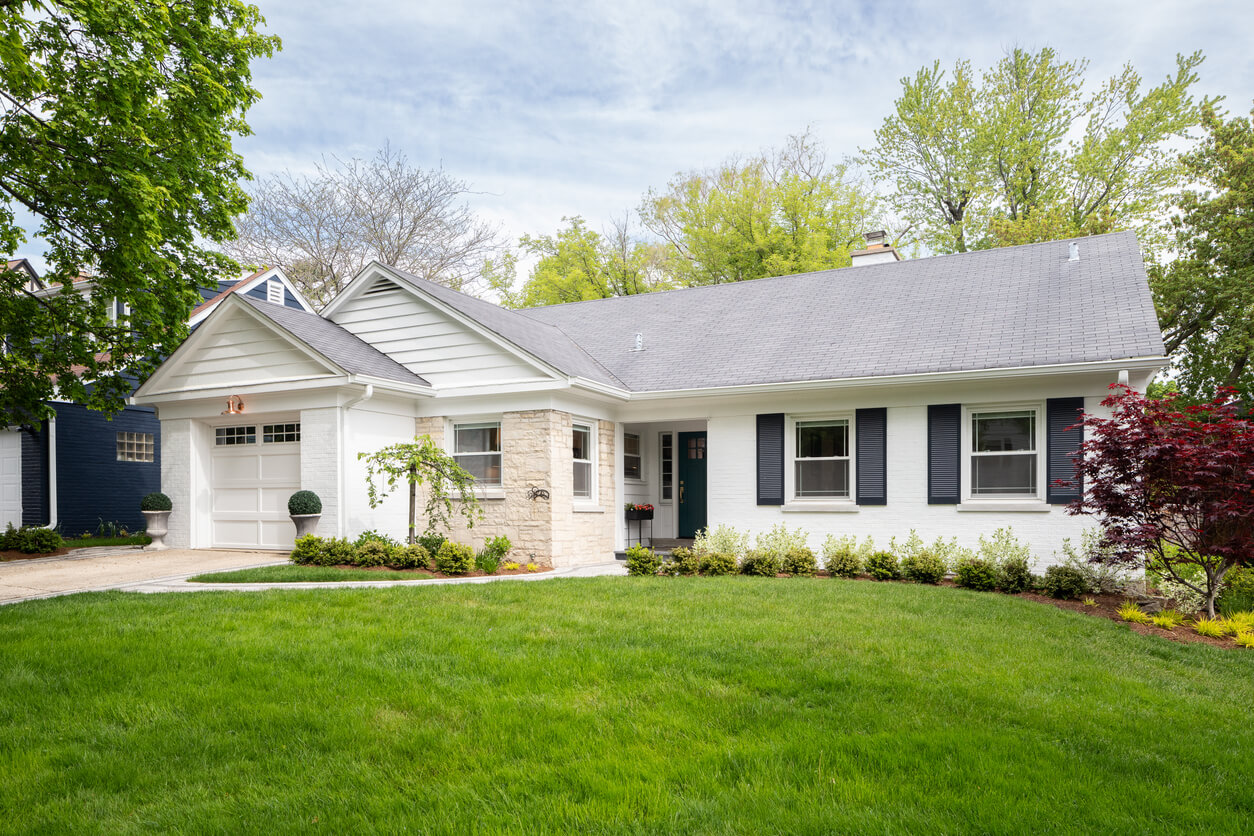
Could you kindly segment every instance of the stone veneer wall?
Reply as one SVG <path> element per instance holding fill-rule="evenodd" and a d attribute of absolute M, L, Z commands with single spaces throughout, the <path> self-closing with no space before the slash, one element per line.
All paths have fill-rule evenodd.
<path fill-rule="evenodd" d="M 503 413 L 501 431 L 504 499 L 485 499 L 480 502 L 485 517 L 468 531 L 462 516 L 457 516 L 452 533 L 454 538 L 480 549 L 488 538 L 505 534 L 514 547 L 509 559 L 524 563 L 530 560 L 556 567 L 612 560 L 616 519 L 614 425 L 606 420 L 597 422 L 597 511 L 576 511 L 573 495 L 572 437 L 572 415 L 554 409 Z M 439 445 L 444 443 L 446 421 L 444 417 L 417 418 L 416 433 L 430 435 Z M 547 489 L 550 498 L 533 500 L 527 497 L 531 487 Z"/>

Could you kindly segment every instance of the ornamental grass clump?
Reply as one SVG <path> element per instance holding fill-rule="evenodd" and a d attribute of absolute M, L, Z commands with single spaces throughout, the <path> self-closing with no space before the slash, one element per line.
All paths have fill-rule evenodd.
<path fill-rule="evenodd" d="M 1222 638 L 1229 634 L 1229 629 L 1224 620 L 1217 618 L 1213 619 L 1206 616 L 1201 616 L 1196 619 L 1192 625 L 1195 632 L 1199 635 L 1214 638 Z"/>
<path fill-rule="evenodd" d="M 866 570 L 874 579 L 882 581 L 899 579 L 902 575 L 896 556 L 890 551 L 878 551 L 871 554 L 866 561 Z"/>
<path fill-rule="evenodd" d="M 1234 640 L 1239 646 L 1247 648 L 1254 648 L 1254 632 L 1244 632 L 1236 634 Z"/>
<path fill-rule="evenodd" d="M 783 560 L 782 567 L 784 573 L 797 577 L 813 577 L 817 571 L 817 561 L 814 553 L 811 549 L 804 547 L 794 547 L 788 551 Z"/>
<path fill-rule="evenodd" d="M 993 591 L 996 587 L 996 574 L 995 567 L 986 560 L 975 556 L 961 558 L 955 568 L 955 576 L 954 580 L 957 586 L 968 589 L 979 591 Z"/>
<path fill-rule="evenodd" d="M 437 570 L 447 575 L 464 575 L 473 570 L 475 563 L 475 552 L 471 546 L 450 541 L 445 541 L 435 556 L 435 563 Z"/>
<path fill-rule="evenodd" d="M 1117 611 L 1119 616 L 1126 622 L 1145 624 L 1151 623 L 1151 619 L 1149 615 L 1145 613 L 1133 602 L 1129 601 L 1125 601 Z"/>
<path fill-rule="evenodd" d="M 1172 609 L 1167 609 L 1150 617 L 1154 625 L 1164 629 L 1171 630 L 1184 623 L 1185 618 L 1179 611 Z"/>

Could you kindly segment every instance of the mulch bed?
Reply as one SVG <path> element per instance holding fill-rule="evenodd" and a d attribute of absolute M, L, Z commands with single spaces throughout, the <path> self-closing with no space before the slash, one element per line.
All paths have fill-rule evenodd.
<path fill-rule="evenodd" d="M 35 559 L 40 559 L 50 557 L 66 555 L 71 549 L 67 547 L 63 547 L 52 552 L 37 554 L 29 554 L 18 551 L 0 551 L 0 562 Z"/>
<path fill-rule="evenodd" d="M 376 567 L 363 567 L 350 564 L 339 564 L 326 568 L 351 569 L 366 571 L 389 572 L 413 575 L 415 579 L 434 578 L 451 578 L 486 577 L 490 575 L 480 570 L 476 570 L 460 575 L 449 575 L 441 572 L 421 569 L 392 569 L 386 566 Z M 552 571 L 552 567 L 542 566 L 532 573 L 520 566 L 517 570 L 508 570 L 502 567 L 493 576 L 541 574 Z"/>

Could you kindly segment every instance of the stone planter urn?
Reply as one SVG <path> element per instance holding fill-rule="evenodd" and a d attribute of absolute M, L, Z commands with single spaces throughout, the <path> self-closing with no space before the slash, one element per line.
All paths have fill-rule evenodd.
<path fill-rule="evenodd" d="M 293 514 L 289 516 L 296 528 L 296 537 L 299 538 L 303 536 L 315 533 L 321 514 Z"/>
<path fill-rule="evenodd" d="M 141 500 L 141 511 L 144 515 L 146 520 L 146 532 L 152 541 L 145 550 L 163 550 L 170 548 L 165 544 L 164 539 L 168 533 L 168 522 L 172 507 L 170 499 L 162 493 L 155 492 L 147 495 Z"/>
<path fill-rule="evenodd" d="M 290 517 L 296 528 L 296 539 L 314 533 L 321 515 L 322 507 L 321 500 L 313 491 L 301 490 L 291 495 L 288 501 L 288 508 Z"/>

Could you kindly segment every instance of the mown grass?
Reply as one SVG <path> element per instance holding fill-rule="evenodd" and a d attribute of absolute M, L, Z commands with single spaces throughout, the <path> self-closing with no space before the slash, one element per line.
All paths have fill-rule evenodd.
<path fill-rule="evenodd" d="M 151 543 L 151 538 L 142 533 L 127 536 L 75 538 L 66 540 L 66 546 L 71 549 L 112 546 L 121 546 L 128 545 L 145 546 Z"/>
<path fill-rule="evenodd" d="M 279 565 L 203 574 L 188 579 L 197 583 L 283 583 L 373 580 L 419 580 L 436 576 L 429 573 L 388 570 L 369 570 L 358 568 L 325 567 L 284 564 Z"/>
<path fill-rule="evenodd" d="M 918 586 L 813 580 L 602 578 L 454 586 L 170 595 L 99 593 L 0 607 L 0 827 L 44 831 L 286 831 L 815 833 L 822 832 L 1243 832 L 1254 815 L 1254 653 L 1183 645 L 1133 634 L 1125 626 L 1004 596 Z"/>

